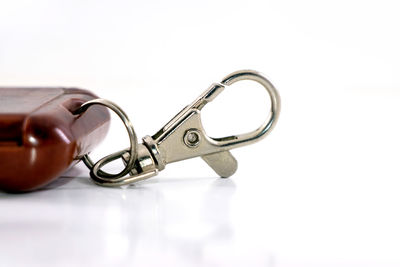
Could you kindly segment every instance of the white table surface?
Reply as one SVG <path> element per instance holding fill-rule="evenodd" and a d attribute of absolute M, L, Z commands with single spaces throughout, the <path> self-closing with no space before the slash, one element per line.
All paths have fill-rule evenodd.
<path fill-rule="evenodd" d="M 219 179 L 200 158 L 171 164 L 155 178 L 127 188 L 102 188 L 92 183 L 84 166 L 80 164 L 42 190 L 25 194 L 0 193 L 0 266 L 266 266 L 271 267 L 306 266 L 400 266 L 400 119 L 400 69 L 399 4 L 395 1 L 204 1 L 193 3 L 185 1 L 71 1 L 7 1 L 0 2 L 0 85 L 75 86 L 89 89 L 123 107 L 130 116 L 139 137 L 152 134 L 211 84 L 232 71 L 244 68 L 256 69 L 266 74 L 281 93 L 282 113 L 276 128 L 264 141 L 232 151 L 240 164 L 237 173 L 229 179 Z M 221 136 L 248 131 L 258 126 L 267 110 L 265 92 L 256 86 L 243 83 L 222 94 L 204 110 L 203 122 L 209 136 Z M 94 153 L 98 156 L 112 152 L 127 145 L 126 133 L 116 118 L 106 142 Z"/>

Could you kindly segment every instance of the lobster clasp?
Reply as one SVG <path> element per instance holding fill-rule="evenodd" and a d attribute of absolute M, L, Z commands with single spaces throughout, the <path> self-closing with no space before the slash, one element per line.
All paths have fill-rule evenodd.
<path fill-rule="evenodd" d="M 244 70 L 235 72 L 227 76 L 219 83 L 213 84 L 191 104 L 184 108 L 153 136 L 144 136 L 142 144 L 138 144 L 136 135 L 130 122 L 125 113 L 117 105 L 105 100 L 90 101 L 81 106 L 82 111 L 92 104 L 105 105 L 117 113 L 124 122 L 129 134 L 131 143 L 130 148 L 112 154 L 103 158 L 94 164 L 86 154 L 83 159 L 84 163 L 91 169 L 91 176 L 97 184 L 108 186 L 118 186 L 136 182 L 157 175 L 158 171 L 163 170 L 167 164 L 199 156 L 221 177 L 228 177 L 234 174 L 237 168 L 237 162 L 230 152 L 231 149 L 250 144 L 262 139 L 275 127 L 280 111 L 280 97 L 273 85 L 263 76 L 258 72 L 250 70 Z M 227 87 L 241 80 L 252 80 L 258 82 L 268 91 L 271 104 L 271 108 L 267 118 L 262 125 L 252 132 L 220 138 L 214 138 L 207 136 L 201 122 L 201 111 L 203 107 L 214 99 Z M 122 158 L 125 164 L 125 169 L 117 174 L 110 174 L 101 170 L 102 166 L 114 160 Z M 126 177 L 127 173 L 131 176 Z"/>
<path fill-rule="evenodd" d="M 235 173 L 237 166 L 237 161 L 228 150 L 250 144 L 262 139 L 272 130 L 276 123 L 280 112 L 280 98 L 278 92 L 270 82 L 258 72 L 250 70 L 244 70 L 235 72 L 227 76 L 219 83 L 214 83 L 190 105 L 186 107 L 180 112 L 157 133 L 151 137 L 153 145 L 157 147 L 159 155 L 163 165 L 174 162 L 199 156 L 221 177 L 228 177 Z M 201 122 L 201 111 L 203 107 L 214 99 L 227 87 L 232 84 L 242 80 L 252 80 L 258 82 L 268 91 L 271 103 L 271 109 L 268 117 L 261 126 L 252 132 L 220 138 L 214 138 L 207 136 Z"/>

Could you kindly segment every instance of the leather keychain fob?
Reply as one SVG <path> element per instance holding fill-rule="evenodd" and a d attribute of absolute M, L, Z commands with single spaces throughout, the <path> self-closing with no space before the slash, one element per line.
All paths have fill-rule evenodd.
<path fill-rule="evenodd" d="M 74 113 L 84 103 L 98 97 L 87 90 L 67 88 L 0 88 L 0 190 L 15 192 L 34 190 L 47 184 L 58 177 L 79 159 L 93 149 L 105 136 L 108 130 L 110 119 L 108 109 L 102 106 L 97 106 L 78 114 Z"/>

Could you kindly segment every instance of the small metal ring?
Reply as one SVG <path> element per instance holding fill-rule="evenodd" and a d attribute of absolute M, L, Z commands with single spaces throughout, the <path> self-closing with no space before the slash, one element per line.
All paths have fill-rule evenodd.
<path fill-rule="evenodd" d="M 116 174 L 111 174 L 96 168 L 96 173 L 93 173 L 94 166 L 98 166 L 100 161 L 104 161 L 104 158 L 100 160 L 95 164 L 91 159 L 87 153 L 82 158 L 82 160 L 95 176 L 99 178 L 112 179 L 116 179 L 124 176 L 128 174 L 132 169 L 134 165 L 135 161 L 137 157 L 137 149 L 138 143 L 136 134 L 130 120 L 123 110 L 119 106 L 112 102 L 104 99 L 95 99 L 84 103 L 76 112 L 78 114 L 83 112 L 87 110 L 90 106 L 95 105 L 102 105 L 110 109 L 116 113 L 120 118 L 123 122 L 128 132 L 130 144 L 130 148 L 126 150 L 130 155 L 129 159 L 124 169 L 120 172 Z M 114 153 L 110 155 L 117 154 Z M 108 158 L 109 156 L 104 157 Z"/>

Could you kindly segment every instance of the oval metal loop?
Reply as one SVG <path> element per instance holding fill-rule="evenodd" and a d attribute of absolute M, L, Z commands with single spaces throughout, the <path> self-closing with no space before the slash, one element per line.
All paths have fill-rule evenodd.
<path fill-rule="evenodd" d="M 84 103 L 76 112 L 78 114 L 83 112 L 93 105 L 102 105 L 110 109 L 116 113 L 120 118 L 123 122 L 128 132 L 130 144 L 130 148 L 124 151 L 129 152 L 130 156 L 128 160 L 124 169 L 120 172 L 116 174 L 111 174 L 101 170 L 97 166 L 95 176 L 100 179 L 117 179 L 122 177 L 126 175 L 133 169 L 137 155 L 137 149 L 138 143 L 136 135 L 132 124 L 128 117 L 125 113 L 119 106 L 112 102 L 104 99 L 95 99 Z M 103 165 L 111 161 L 110 158 L 117 159 L 113 158 L 118 154 L 120 158 L 124 154 L 119 151 L 103 158 L 96 163 L 92 161 L 88 154 L 85 154 L 82 158 L 82 160 L 87 167 L 93 172 L 95 166 Z M 100 164 L 98 163 L 103 162 Z"/>
<path fill-rule="evenodd" d="M 267 91 L 269 95 L 271 103 L 270 115 L 261 126 L 254 131 L 248 133 L 222 138 L 215 138 L 209 137 L 216 146 L 223 147 L 229 147 L 229 149 L 238 147 L 259 141 L 260 139 L 265 138 L 268 134 L 275 126 L 280 113 L 280 109 L 281 103 L 279 93 L 268 79 L 258 72 L 253 70 L 241 70 L 232 73 L 226 76 L 220 83 L 226 87 L 231 85 L 239 81 L 246 80 L 251 80 L 256 82 L 262 85 Z"/>
<path fill-rule="evenodd" d="M 117 159 L 121 158 L 125 154 L 129 152 L 126 150 L 122 150 L 117 152 L 116 152 L 105 157 L 101 159 L 95 164 L 90 173 L 91 177 L 96 184 L 103 186 L 113 187 L 118 186 L 122 186 L 137 182 L 143 180 L 147 179 L 153 176 L 157 175 L 158 171 L 156 168 L 150 171 L 137 173 L 131 171 L 129 176 L 123 176 L 116 178 L 110 178 L 100 177 L 98 174 L 103 166 Z"/>
<path fill-rule="evenodd" d="M 103 170 L 102 172 L 101 168 L 105 165 L 109 163 L 118 159 L 122 158 L 123 155 L 129 151 L 127 150 L 122 150 L 108 155 L 97 161 L 93 166 L 90 171 L 90 174 L 93 180 L 97 183 L 105 182 L 109 182 L 114 184 L 120 182 L 120 181 L 125 179 L 125 174 L 117 177 L 109 177 L 102 175 Z M 133 169 L 129 169 L 130 171 Z"/>

